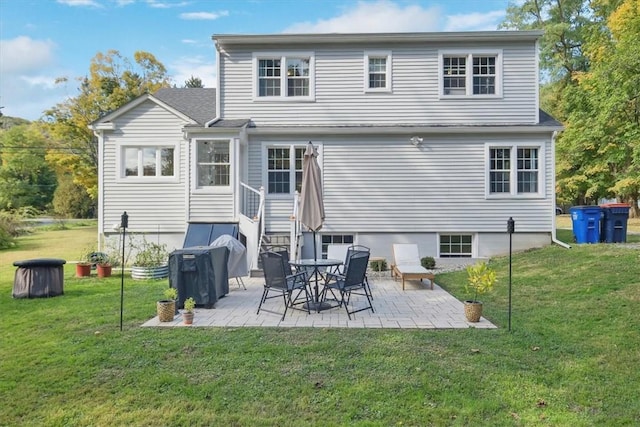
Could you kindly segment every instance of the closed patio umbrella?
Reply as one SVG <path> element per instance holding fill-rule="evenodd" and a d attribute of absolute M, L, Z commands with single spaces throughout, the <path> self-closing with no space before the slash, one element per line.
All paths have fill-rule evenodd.
<path fill-rule="evenodd" d="M 303 165 L 303 173 L 299 211 L 299 218 L 301 223 L 310 229 L 313 233 L 313 240 L 314 260 L 317 260 L 316 236 L 316 232 L 322 228 L 323 223 L 325 216 L 323 200 L 321 174 L 320 168 L 317 159 L 318 155 L 316 150 L 310 141 L 304 154 Z M 318 304 L 318 286 L 317 281 L 318 271 L 317 267 L 314 267 L 315 279 L 315 300 Z"/>

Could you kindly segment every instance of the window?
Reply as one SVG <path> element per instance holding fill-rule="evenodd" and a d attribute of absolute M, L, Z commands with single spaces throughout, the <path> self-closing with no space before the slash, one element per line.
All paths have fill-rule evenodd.
<path fill-rule="evenodd" d="M 286 55 L 265 53 L 258 56 L 254 56 L 254 63 L 257 70 L 255 74 L 257 78 L 256 91 L 255 91 L 257 98 L 267 98 L 272 99 L 277 98 L 284 99 L 312 99 L 314 94 L 313 75 L 314 60 L 313 55 L 306 53 L 291 53 Z"/>
<path fill-rule="evenodd" d="M 330 244 L 354 244 L 354 239 L 353 235 L 333 235 L 323 234 L 322 237 L 321 248 L 322 258 L 325 259 L 327 258 L 328 246 Z"/>
<path fill-rule="evenodd" d="M 122 153 L 124 177 L 175 177 L 175 147 L 145 146 L 139 146 L 137 147 L 127 146 L 122 148 Z"/>
<path fill-rule="evenodd" d="M 391 92 L 391 54 L 388 52 L 375 52 L 365 52 L 365 91 L 370 92 Z"/>
<path fill-rule="evenodd" d="M 267 148 L 267 190 L 269 194 L 290 194 L 296 191 L 300 192 L 302 181 L 302 173 L 304 154 L 306 147 L 302 146 L 298 147 L 294 146 L 281 146 L 279 147 L 271 147 Z"/>
<path fill-rule="evenodd" d="M 439 256 L 443 258 L 472 257 L 472 246 L 473 239 L 472 235 L 461 234 L 459 235 L 451 234 L 453 235 L 439 235 Z"/>
<path fill-rule="evenodd" d="M 542 196 L 544 192 L 541 179 L 542 173 L 540 159 L 542 155 L 542 146 L 501 145 L 495 146 L 489 146 L 487 155 L 488 161 L 488 195 L 493 196 Z"/>
<path fill-rule="evenodd" d="M 500 74 L 501 70 L 501 52 L 487 53 L 453 52 L 440 52 L 441 97 L 470 96 L 501 96 Z"/>
<path fill-rule="evenodd" d="M 196 140 L 196 150 L 197 176 L 196 181 L 198 187 L 213 187 L 230 186 L 230 145 L 228 140 Z"/>

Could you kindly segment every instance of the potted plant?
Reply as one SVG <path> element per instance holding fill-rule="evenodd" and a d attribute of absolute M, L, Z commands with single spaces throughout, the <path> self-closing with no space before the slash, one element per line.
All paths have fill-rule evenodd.
<path fill-rule="evenodd" d="M 168 253 L 165 244 L 154 243 L 148 241 L 143 236 L 141 243 L 137 245 L 136 252 L 132 268 L 132 279 L 158 279 L 168 277 L 169 270 L 168 265 Z"/>
<path fill-rule="evenodd" d="M 91 255 L 94 251 L 92 247 L 84 250 L 80 257 L 80 258 L 76 265 L 76 277 L 89 277 L 91 274 L 92 265 L 91 262 Z"/>
<path fill-rule="evenodd" d="M 164 290 L 164 296 L 165 299 L 157 301 L 157 314 L 160 322 L 168 322 L 173 321 L 176 311 L 177 289 L 170 287 Z"/>
<path fill-rule="evenodd" d="M 95 264 L 98 277 L 101 278 L 110 277 L 112 273 L 112 265 L 109 257 L 106 253 L 100 252 L 94 252 L 92 260 Z"/>
<path fill-rule="evenodd" d="M 478 300 L 478 296 L 492 290 L 494 285 L 497 280 L 495 271 L 489 267 L 486 262 L 479 262 L 466 268 L 468 276 L 468 280 L 464 290 L 469 294 L 473 294 L 473 299 L 464 301 L 465 316 L 469 322 L 478 322 L 482 315 L 483 303 Z"/>
<path fill-rule="evenodd" d="M 184 324 L 189 325 L 193 323 L 195 305 L 195 301 L 191 296 L 184 301 L 184 310 L 182 314 Z"/>

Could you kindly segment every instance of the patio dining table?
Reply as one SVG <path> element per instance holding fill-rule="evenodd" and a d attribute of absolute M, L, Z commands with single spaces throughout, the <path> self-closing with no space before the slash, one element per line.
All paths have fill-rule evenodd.
<path fill-rule="evenodd" d="M 326 277 L 320 269 L 327 269 L 339 267 L 343 264 L 343 260 L 333 259 L 301 259 L 299 260 L 293 260 L 288 263 L 293 266 L 299 271 L 304 271 L 307 273 L 305 277 L 308 285 L 311 285 L 312 278 L 314 282 L 313 300 L 308 308 L 318 311 L 329 309 L 334 307 L 326 301 L 321 301 L 319 296 L 318 281 L 326 281 Z"/>

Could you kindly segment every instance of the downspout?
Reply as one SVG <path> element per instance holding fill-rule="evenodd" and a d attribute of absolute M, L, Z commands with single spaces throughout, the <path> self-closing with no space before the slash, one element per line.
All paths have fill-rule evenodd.
<path fill-rule="evenodd" d="M 555 155 L 555 142 L 558 132 L 554 131 L 552 135 L 551 142 L 551 147 L 554 158 L 554 160 L 552 163 L 552 191 L 553 195 L 552 212 L 552 243 L 555 243 L 567 249 L 571 249 L 570 245 L 557 239 L 556 232 L 556 215 L 555 211 L 556 195 L 556 178 Z"/>

